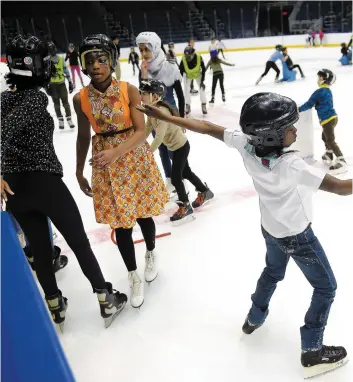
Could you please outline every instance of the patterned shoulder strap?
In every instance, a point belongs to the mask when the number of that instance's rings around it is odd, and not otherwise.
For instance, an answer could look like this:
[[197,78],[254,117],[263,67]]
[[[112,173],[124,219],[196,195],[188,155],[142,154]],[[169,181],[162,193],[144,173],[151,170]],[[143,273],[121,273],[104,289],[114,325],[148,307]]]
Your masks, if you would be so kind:
[[93,129],[96,133],[100,132],[99,128],[97,127],[96,122],[93,116],[91,106],[89,102],[88,93],[88,87],[85,87],[80,90],[81,109],[87,117]]

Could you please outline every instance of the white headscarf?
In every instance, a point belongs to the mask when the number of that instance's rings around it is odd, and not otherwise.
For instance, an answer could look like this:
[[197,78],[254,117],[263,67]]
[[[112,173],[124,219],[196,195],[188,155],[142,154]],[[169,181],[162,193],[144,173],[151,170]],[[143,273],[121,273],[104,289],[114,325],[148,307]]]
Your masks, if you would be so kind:
[[161,40],[158,35],[154,32],[142,32],[137,36],[136,41],[137,45],[141,44],[145,44],[152,53],[152,59],[148,61],[148,72],[149,78],[161,81],[168,87],[173,85],[177,81],[182,79],[180,72],[177,65],[173,63],[167,61],[164,53],[161,48]]

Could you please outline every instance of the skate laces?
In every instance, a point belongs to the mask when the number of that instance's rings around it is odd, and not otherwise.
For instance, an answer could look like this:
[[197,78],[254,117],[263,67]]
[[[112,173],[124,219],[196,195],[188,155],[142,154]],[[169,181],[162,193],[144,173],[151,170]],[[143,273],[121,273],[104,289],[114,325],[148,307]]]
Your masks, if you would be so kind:
[[142,283],[139,277],[136,274],[136,279],[133,275],[132,278],[132,287],[131,285],[132,290],[132,294],[135,296],[141,296],[141,285]]
[[149,270],[153,270],[154,264],[154,256],[152,251],[148,251],[146,255],[146,268]]
[[336,348],[338,347],[332,346],[326,346],[324,345],[321,350],[321,355],[323,356],[328,355],[326,356],[333,355],[337,355],[339,353],[339,349]]

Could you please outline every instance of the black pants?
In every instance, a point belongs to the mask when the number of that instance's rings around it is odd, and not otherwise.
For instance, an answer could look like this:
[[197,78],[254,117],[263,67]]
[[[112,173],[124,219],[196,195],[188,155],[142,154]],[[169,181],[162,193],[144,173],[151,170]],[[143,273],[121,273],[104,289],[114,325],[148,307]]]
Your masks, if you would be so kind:
[[50,83],[50,88],[54,105],[56,115],[59,119],[63,117],[61,112],[60,101],[61,101],[65,110],[66,117],[70,117],[71,115],[71,109],[68,100],[68,92],[65,83],[58,84],[52,83],[51,85]]
[[190,86],[190,90],[194,90],[194,82],[192,79]]
[[280,71],[278,67],[275,62],[269,61],[266,62],[265,72],[260,76],[262,77],[266,76],[271,68],[276,71],[276,78],[278,78],[280,74]]
[[222,95],[225,94],[224,87],[224,75],[223,71],[218,71],[220,72],[215,72],[213,73],[212,88],[212,96],[213,98],[215,94],[215,90],[217,85],[218,79],[220,83],[220,87],[221,89]]
[[140,73],[140,69],[138,63],[132,62],[133,70],[133,74],[135,74],[135,65]]
[[198,192],[203,192],[207,190],[206,186],[202,182],[191,170],[188,161],[188,157],[190,150],[190,145],[188,141],[182,147],[177,150],[173,151],[172,170],[172,175],[171,180],[177,192],[179,201],[184,202],[188,201],[188,198],[183,181],[183,179],[187,179],[191,184],[193,184]]
[[8,174],[3,177],[9,184],[15,195],[9,195],[7,207],[19,224],[28,240],[32,250],[38,279],[46,296],[53,296],[58,290],[53,268],[52,255],[52,247],[48,224],[48,216],[60,232],[75,255],[83,272],[90,282],[93,288],[100,289],[106,288],[105,280],[98,263],[93,253],[85,231],[79,210],[70,192],[62,180],[60,176],[44,172],[31,172],[27,173]]
[[294,70],[292,69],[298,68],[302,77],[304,76],[304,75],[300,66],[301,65],[294,64],[296,65],[294,65],[290,67],[287,68],[290,70]]
[[[132,237],[133,228],[116,228],[115,231],[116,241],[120,252],[127,269],[129,272],[134,271],[137,269],[134,245]],[[155,247],[155,241],[156,231],[155,224],[153,218],[138,218],[137,222],[140,226],[146,245],[148,251],[152,251]]]

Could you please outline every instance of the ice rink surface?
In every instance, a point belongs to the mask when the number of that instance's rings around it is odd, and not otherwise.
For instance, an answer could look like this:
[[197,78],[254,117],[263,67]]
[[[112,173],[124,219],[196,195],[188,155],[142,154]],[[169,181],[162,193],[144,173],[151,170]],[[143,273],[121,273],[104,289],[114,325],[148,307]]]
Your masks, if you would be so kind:
[[[172,235],[157,240],[156,248],[160,263],[160,275],[149,287],[145,285],[145,302],[140,310],[133,309],[129,302],[123,312],[109,329],[104,329],[96,298],[91,292],[90,285],[81,272],[75,257],[69,252],[69,265],[57,275],[59,286],[69,301],[64,335],[59,335],[78,382],[235,382],[294,382],[303,380],[300,360],[300,328],[311,299],[312,289],[292,260],[289,264],[285,280],[279,284],[270,306],[270,313],[264,326],[248,338],[242,334],[241,328],[251,303],[250,299],[265,263],[265,245],[261,233],[258,200],[250,178],[244,168],[240,155],[217,140],[188,132],[191,149],[189,160],[191,167],[209,186],[215,194],[215,200],[201,210],[195,212],[196,221],[177,227],[170,227],[167,215],[156,218],[158,233],[170,231]],[[236,64],[235,68],[224,66],[226,103],[222,103],[220,89],[216,89],[215,106],[209,107],[206,119],[225,127],[238,128],[237,114],[245,100],[255,92],[272,91],[291,97],[301,106],[317,88],[316,73],[323,68],[331,69],[338,78],[332,89],[335,107],[339,120],[336,130],[336,139],[349,163],[349,172],[340,176],[344,179],[353,177],[353,154],[352,67],[344,67],[338,62],[340,48],[310,48],[306,49],[288,49],[293,62],[301,65],[306,77],[290,83],[274,84],[275,73],[271,70],[258,86],[253,85],[260,75],[271,52],[267,50],[226,53],[227,60]],[[314,198],[314,214],[313,229],[325,249],[337,279],[338,288],[325,335],[325,345],[344,345],[352,357],[353,351],[353,332],[351,321],[353,280],[352,217],[352,197],[341,197],[319,191]],[[86,229],[106,279],[112,282],[115,288],[128,294],[129,290],[126,270],[118,250],[109,239],[109,227],[100,225],[95,222],[92,200],[81,193],[75,177],[75,153],[76,135],[76,131],[55,131],[54,140],[55,148],[64,168],[64,180],[75,198],[81,212]],[[349,363],[344,368],[317,379],[322,382],[347,382],[353,380],[353,364]],[[316,166],[322,166],[320,159],[324,151],[319,122],[314,110],[314,130]],[[122,79],[138,86],[137,76],[132,77],[132,67],[126,63],[121,63]],[[135,245],[139,272],[143,275],[145,244]],[[192,117],[203,119],[200,99],[198,95],[192,97]],[[207,99],[210,100],[212,74],[206,72]],[[67,246],[59,237],[57,242],[66,253]],[[190,186],[191,199],[195,199],[197,193]],[[89,179],[90,169],[87,164],[86,173]],[[209,55],[203,55],[206,65]],[[53,103],[49,104],[54,117]]]

